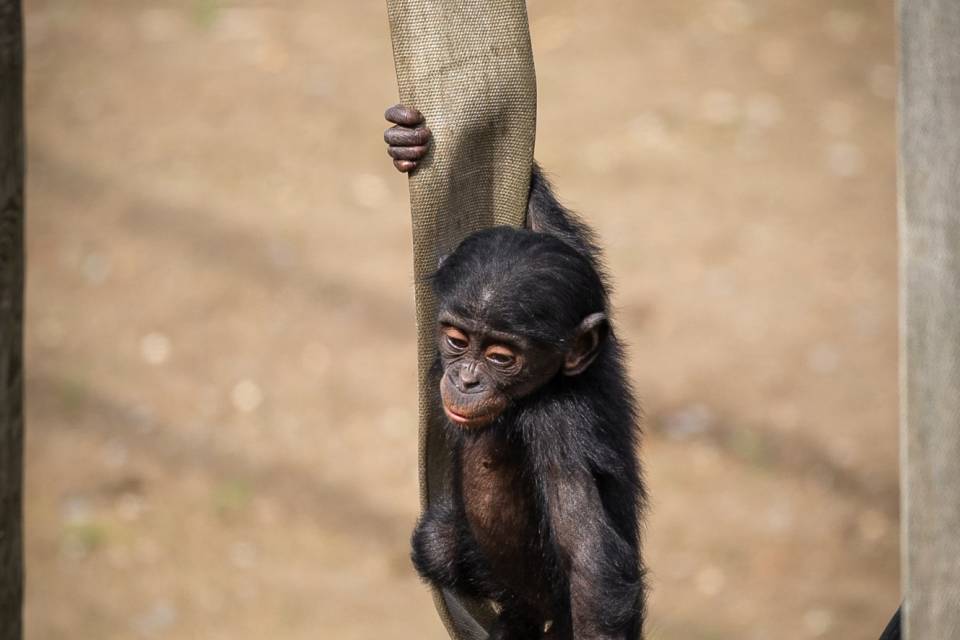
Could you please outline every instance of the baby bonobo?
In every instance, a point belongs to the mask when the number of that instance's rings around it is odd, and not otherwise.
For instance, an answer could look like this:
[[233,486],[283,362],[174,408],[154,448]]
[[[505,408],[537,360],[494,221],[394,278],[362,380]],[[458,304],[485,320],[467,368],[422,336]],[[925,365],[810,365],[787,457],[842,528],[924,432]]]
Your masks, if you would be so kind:
[[[418,522],[412,537],[412,559],[419,574],[433,585],[494,602],[499,615],[490,640],[635,640],[641,636],[644,616],[644,586],[639,547],[639,517],[645,497],[637,455],[638,433],[636,404],[624,371],[622,350],[608,318],[608,290],[591,230],[558,203],[538,167],[534,167],[525,229],[498,227],[470,234],[441,264],[432,280],[439,307],[437,323],[439,389],[454,466],[452,500],[431,505]],[[411,172],[428,152],[431,134],[418,110],[398,105],[387,110],[385,118],[396,125],[384,133],[396,168]]]

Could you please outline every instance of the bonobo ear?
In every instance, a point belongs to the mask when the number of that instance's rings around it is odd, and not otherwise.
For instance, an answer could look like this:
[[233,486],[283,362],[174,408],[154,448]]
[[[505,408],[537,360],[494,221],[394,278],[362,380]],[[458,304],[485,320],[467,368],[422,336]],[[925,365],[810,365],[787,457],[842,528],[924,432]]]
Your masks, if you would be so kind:
[[599,353],[600,347],[608,332],[608,322],[604,313],[599,312],[587,316],[579,325],[572,345],[564,358],[563,373],[569,376],[578,375],[587,369]]

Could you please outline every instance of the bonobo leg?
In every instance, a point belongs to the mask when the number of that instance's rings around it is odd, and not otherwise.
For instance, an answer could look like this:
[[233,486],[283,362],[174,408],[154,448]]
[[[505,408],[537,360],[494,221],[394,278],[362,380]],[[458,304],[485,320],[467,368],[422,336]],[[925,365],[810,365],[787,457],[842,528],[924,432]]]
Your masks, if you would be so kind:
[[570,618],[569,611],[563,613],[557,618],[551,620],[548,628],[546,628],[542,636],[543,640],[573,640],[572,625]]
[[463,518],[451,507],[444,505],[432,505],[423,515],[415,528],[412,538],[412,559],[417,572],[434,586],[454,590],[459,593],[481,598],[490,598],[500,604],[501,612],[490,633],[489,640],[535,640],[541,638],[544,622],[528,607],[512,594],[505,590],[492,578],[488,567],[474,540],[462,527]]
[[525,610],[521,605],[513,607],[505,604],[500,615],[492,627],[488,640],[537,640],[542,637],[543,629],[543,621],[536,617],[529,614],[529,609]]
[[383,137],[388,146],[388,154],[393,159],[393,163],[397,170],[405,173],[413,171],[428,152],[431,133],[427,127],[423,126],[424,118],[418,110],[400,105],[394,105],[385,111],[385,119],[397,125],[386,130]]

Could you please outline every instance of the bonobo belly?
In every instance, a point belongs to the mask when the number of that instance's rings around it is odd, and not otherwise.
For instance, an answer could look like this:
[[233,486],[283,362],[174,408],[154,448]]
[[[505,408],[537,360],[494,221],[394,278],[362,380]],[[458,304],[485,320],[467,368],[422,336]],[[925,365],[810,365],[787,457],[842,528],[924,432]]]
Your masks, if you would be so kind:
[[543,562],[543,543],[539,532],[537,506],[533,486],[523,472],[523,453],[516,443],[508,442],[496,430],[492,429],[467,439],[462,450],[462,490],[467,519],[473,534],[489,565],[495,580],[547,615],[550,609],[549,584]]

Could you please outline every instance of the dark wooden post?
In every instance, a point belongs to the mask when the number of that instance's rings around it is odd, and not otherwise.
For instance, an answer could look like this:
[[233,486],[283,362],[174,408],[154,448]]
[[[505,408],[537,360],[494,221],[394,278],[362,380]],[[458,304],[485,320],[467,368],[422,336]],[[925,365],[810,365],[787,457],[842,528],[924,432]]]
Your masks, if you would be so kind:
[[22,360],[24,261],[23,232],[24,204],[23,71],[21,0],[0,0],[0,640],[19,640],[22,636],[23,570],[22,545],[22,503],[23,387]]
[[902,543],[905,639],[914,640],[941,640],[960,637],[960,2],[956,0],[899,0],[900,36],[900,165],[901,323]]

